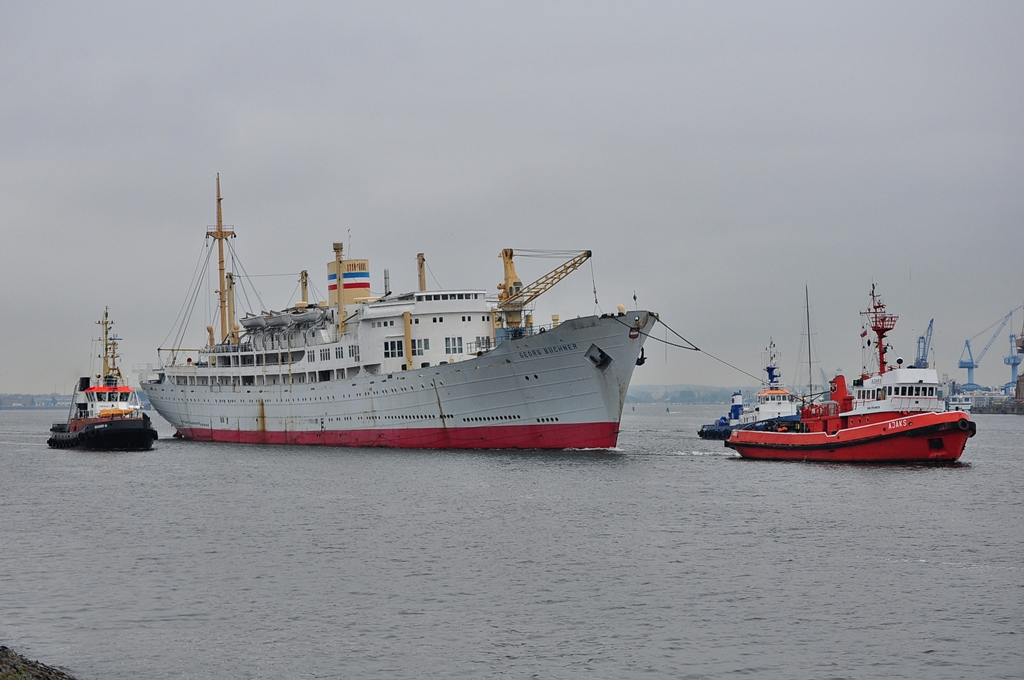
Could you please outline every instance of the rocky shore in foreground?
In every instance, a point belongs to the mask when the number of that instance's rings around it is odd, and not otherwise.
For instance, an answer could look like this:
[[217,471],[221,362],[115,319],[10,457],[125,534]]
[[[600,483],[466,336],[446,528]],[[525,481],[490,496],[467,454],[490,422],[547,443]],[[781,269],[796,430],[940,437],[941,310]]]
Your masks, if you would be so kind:
[[73,676],[54,668],[29,659],[17,653],[5,646],[0,646],[0,680],[76,680]]

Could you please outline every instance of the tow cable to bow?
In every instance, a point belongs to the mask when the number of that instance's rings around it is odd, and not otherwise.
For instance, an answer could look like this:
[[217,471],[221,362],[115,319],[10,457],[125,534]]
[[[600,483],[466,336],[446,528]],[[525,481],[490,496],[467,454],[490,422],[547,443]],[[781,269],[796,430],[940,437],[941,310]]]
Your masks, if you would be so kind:
[[702,353],[724,365],[729,367],[747,376],[752,378],[760,383],[764,383],[763,379],[733,365],[698,347],[679,333],[670,327],[660,318],[656,315],[655,320],[660,323],[669,331],[685,343],[685,345],[658,338],[641,330],[640,332],[648,338],[666,345],[686,350],[694,351]]

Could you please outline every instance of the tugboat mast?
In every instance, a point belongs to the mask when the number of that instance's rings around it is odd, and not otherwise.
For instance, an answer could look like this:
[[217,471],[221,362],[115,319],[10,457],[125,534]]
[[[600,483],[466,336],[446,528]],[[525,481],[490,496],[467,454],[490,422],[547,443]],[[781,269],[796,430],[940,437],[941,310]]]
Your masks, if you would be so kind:
[[889,331],[893,329],[898,319],[898,315],[886,314],[885,305],[875,291],[875,285],[873,282],[871,292],[871,307],[867,310],[860,313],[867,317],[869,325],[876,335],[876,346],[879,362],[879,374],[884,374],[886,370],[886,364],[884,356],[886,351],[884,339]]
[[808,343],[807,347],[808,351],[808,399],[813,401],[813,369],[811,349],[811,335],[809,309],[809,293],[808,286],[805,282],[805,305]]
[[111,336],[110,332],[113,322],[109,320],[109,307],[105,307],[104,315],[102,320],[95,322],[102,327],[102,335],[101,340],[103,347],[103,353],[99,356],[102,360],[102,373],[100,374],[101,384],[107,385],[112,384],[107,380],[112,377],[120,379],[121,375],[120,371],[116,364],[117,356],[117,338]]

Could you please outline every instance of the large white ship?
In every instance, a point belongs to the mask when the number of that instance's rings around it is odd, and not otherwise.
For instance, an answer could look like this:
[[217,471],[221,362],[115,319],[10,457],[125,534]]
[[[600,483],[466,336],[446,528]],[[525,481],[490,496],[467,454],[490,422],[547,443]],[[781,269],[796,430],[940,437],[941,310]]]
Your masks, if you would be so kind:
[[421,255],[418,291],[374,297],[369,291],[370,261],[344,259],[342,243],[334,243],[334,259],[327,264],[328,301],[310,305],[303,285],[303,300],[286,310],[234,319],[233,275],[224,271],[223,244],[234,233],[223,225],[218,178],[216,231],[207,231],[220,248],[220,339],[208,326],[208,344],[200,349],[160,348],[160,363],[139,383],[154,408],[185,438],[208,441],[425,448],[603,448],[616,446],[623,406],[634,367],[643,362],[642,347],[658,316],[645,310],[624,311],[552,322],[551,326],[534,326],[531,302],[590,257],[589,250],[578,255],[527,287],[516,275],[512,250],[502,251],[506,274],[496,297],[474,288],[427,292]]

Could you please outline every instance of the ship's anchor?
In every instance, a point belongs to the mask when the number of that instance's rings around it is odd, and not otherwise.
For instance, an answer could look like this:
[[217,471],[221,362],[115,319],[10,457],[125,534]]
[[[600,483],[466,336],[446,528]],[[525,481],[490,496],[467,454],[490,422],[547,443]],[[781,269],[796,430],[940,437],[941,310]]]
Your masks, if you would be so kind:
[[636,360],[636,366],[643,366],[646,361],[645,352],[642,346],[640,356]]

